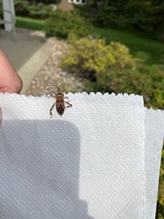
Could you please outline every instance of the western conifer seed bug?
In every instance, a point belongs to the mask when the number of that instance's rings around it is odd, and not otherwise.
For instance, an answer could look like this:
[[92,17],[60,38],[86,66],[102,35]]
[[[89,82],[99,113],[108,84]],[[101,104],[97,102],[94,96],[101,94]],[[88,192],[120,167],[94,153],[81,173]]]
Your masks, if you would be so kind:
[[[57,89],[57,92],[53,91],[51,93],[52,96],[55,97],[55,101],[56,100],[54,104],[51,107],[49,111],[50,113],[50,118],[52,118],[53,114],[52,115],[52,111],[56,104],[56,110],[58,113],[58,114],[62,116],[66,108],[68,108],[72,107],[72,104],[68,103],[70,102],[68,98],[69,97],[65,97],[63,92],[61,91],[60,87],[56,85]],[[64,100],[67,99],[67,101]]]

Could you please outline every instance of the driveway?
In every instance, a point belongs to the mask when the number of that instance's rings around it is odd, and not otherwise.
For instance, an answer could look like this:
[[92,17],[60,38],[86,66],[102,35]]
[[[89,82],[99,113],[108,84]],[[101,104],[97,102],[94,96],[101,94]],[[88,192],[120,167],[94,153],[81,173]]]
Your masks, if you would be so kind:
[[16,33],[17,33],[16,39],[16,43],[14,40],[14,36],[13,33],[4,31],[5,30],[1,30],[0,35],[0,47],[4,52],[9,59],[13,67],[15,68],[22,79],[24,84],[23,89],[21,93],[24,94],[26,91],[31,81],[37,73],[42,67],[50,56],[52,51],[51,50],[51,45],[46,38],[43,33],[35,31],[31,31],[23,29],[17,29]]

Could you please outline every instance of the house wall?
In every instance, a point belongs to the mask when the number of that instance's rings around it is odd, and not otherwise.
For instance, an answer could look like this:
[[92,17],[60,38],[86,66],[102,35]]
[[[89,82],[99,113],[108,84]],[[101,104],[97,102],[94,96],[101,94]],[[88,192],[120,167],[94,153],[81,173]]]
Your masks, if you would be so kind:
[[73,4],[69,3],[68,0],[61,0],[61,1],[57,6],[58,9],[61,9],[65,11],[69,10],[73,10]]

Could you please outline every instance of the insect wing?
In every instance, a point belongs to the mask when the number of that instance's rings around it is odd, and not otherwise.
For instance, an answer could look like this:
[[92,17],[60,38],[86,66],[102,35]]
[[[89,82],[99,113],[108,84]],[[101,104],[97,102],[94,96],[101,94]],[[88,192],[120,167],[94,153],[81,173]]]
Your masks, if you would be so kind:
[[63,115],[65,108],[64,102],[59,102],[61,103],[56,103],[56,109],[59,115]]

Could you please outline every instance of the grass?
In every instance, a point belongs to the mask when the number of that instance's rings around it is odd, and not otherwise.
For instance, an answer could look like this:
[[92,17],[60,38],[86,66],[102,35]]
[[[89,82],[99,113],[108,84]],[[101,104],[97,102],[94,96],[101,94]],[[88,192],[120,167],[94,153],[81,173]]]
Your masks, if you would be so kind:
[[19,27],[27,29],[38,30],[42,30],[43,32],[45,28],[45,24],[44,20],[35,19],[23,17],[17,16],[16,19],[16,26]]
[[137,35],[132,33],[132,32],[121,31],[117,30],[100,28],[95,28],[96,32],[97,33],[101,36],[105,38],[108,43],[111,41],[117,41],[124,44],[128,46],[132,55],[140,62],[144,63],[148,65],[157,64],[164,64],[164,44],[160,42],[149,39],[144,37],[138,36]]

